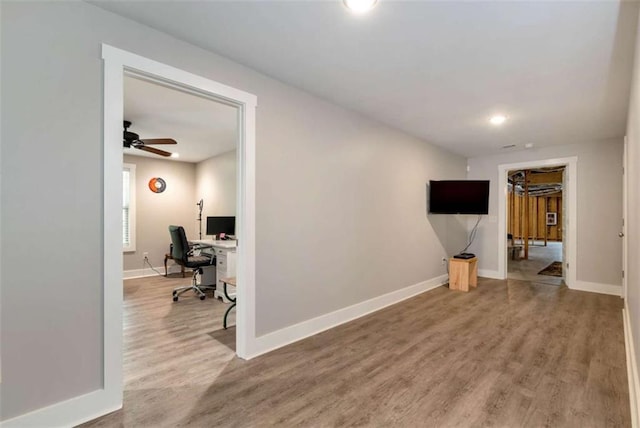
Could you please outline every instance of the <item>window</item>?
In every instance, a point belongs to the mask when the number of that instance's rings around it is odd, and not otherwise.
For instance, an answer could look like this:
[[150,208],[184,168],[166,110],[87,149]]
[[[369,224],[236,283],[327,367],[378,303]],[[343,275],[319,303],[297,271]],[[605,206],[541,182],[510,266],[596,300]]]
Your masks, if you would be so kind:
[[135,174],[136,166],[133,164],[124,164],[122,177],[123,179],[123,199],[122,204],[123,208],[122,212],[123,218],[122,228],[123,238],[123,252],[131,252],[135,251],[136,212],[135,209],[135,185],[136,181]]

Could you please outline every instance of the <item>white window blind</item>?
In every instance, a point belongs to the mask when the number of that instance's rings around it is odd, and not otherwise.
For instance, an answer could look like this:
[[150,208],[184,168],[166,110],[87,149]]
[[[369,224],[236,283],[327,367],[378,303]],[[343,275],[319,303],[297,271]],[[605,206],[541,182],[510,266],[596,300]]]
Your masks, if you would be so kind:
[[135,165],[129,164],[124,164],[122,176],[122,193],[123,197],[122,204],[122,211],[123,221],[122,225],[123,247],[123,251],[135,251]]

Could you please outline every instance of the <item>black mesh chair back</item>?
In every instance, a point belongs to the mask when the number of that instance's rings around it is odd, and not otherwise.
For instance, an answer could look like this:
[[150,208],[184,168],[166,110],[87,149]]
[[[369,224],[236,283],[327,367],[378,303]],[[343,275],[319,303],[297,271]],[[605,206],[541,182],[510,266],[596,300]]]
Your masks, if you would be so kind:
[[173,247],[172,252],[172,256],[177,263],[190,268],[196,268],[212,264],[212,258],[204,255],[196,256],[191,255],[191,251],[183,226],[169,226],[169,231],[171,236]]
[[214,258],[202,255],[196,256],[191,255],[190,248],[184,228],[181,226],[170,225],[169,228],[172,244],[171,254],[174,261],[181,265],[194,270],[193,277],[191,285],[174,289],[173,294],[173,300],[178,302],[178,296],[184,292],[190,290],[194,290],[203,301],[205,297],[204,290],[208,289],[212,290],[215,289],[215,285],[197,285],[196,278],[198,272],[202,273],[200,268],[213,264]]
[[189,251],[189,246],[184,228],[182,226],[178,226],[171,225],[169,228],[172,244],[172,256],[175,261],[181,264],[185,265],[188,263]]

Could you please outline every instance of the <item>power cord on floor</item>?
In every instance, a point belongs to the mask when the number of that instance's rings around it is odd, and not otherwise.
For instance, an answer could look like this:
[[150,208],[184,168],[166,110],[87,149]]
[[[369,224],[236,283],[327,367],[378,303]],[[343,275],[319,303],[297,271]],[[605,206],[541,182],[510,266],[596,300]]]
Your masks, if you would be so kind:
[[145,256],[143,262],[143,270],[146,263],[149,267],[151,269],[155,272],[160,276],[164,277],[165,275],[160,272],[151,265],[147,256]]

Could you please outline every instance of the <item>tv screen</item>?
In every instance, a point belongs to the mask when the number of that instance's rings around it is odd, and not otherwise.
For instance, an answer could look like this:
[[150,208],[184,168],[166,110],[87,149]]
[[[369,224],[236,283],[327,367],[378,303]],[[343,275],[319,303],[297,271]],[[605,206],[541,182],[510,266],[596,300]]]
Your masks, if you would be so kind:
[[435,214],[488,214],[489,202],[489,180],[449,180],[435,181],[431,180],[429,187],[429,212]]
[[206,230],[206,235],[218,235],[222,233],[229,235],[235,235],[235,216],[227,216],[225,217],[207,217]]

